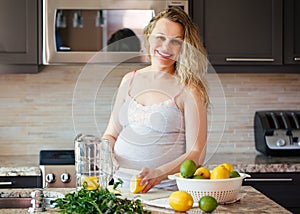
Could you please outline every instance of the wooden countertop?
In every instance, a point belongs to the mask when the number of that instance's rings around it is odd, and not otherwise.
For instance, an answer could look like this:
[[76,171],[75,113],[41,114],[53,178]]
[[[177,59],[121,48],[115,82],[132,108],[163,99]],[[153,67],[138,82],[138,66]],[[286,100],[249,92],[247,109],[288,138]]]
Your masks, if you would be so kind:
[[[247,186],[242,186],[240,193],[241,197],[240,201],[230,204],[223,205],[219,205],[213,213],[262,213],[260,212],[269,213],[290,213],[290,212],[273,201],[258,191],[251,187]],[[35,189],[1,189],[1,197],[13,197],[17,196],[22,197],[29,197],[30,193]],[[149,210],[154,214],[165,213],[174,213],[174,211],[170,209],[166,209],[145,205],[145,208]],[[63,193],[64,194],[72,190],[73,189],[60,189],[57,188],[53,189],[44,190],[45,194],[51,197],[51,194]],[[28,213],[28,208],[22,209],[0,209],[0,213],[6,214],[7,213]],[[58,213],[58,210],[52,208],[48,208],[44,214],[53,213]],[[189,209],[188,213],[202,213],[199,208],[194,208],[190,210]],[[144,194],[145,198],[147,194]]]

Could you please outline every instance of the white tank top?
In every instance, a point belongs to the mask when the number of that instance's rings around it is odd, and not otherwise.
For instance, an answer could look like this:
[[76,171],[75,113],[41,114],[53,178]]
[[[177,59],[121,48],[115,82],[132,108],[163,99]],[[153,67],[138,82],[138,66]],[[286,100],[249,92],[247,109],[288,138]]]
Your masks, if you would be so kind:
[[[121,167],[130,169],[141,170],[143,167],[154,168],[158,167],[175,159],[186,152],[185,135],[185,131],[183,113],[178,108],[175,102],[175,98],[179,95],[180,92],[176,95],[168,100],[157,104],[145,106],[135,101],[130,95],[130,88],[127,97],[119,113],[119,121],[122,127],[122,129],[115,143],[114,151]],[[134,73],[132,79],[133,81]]]

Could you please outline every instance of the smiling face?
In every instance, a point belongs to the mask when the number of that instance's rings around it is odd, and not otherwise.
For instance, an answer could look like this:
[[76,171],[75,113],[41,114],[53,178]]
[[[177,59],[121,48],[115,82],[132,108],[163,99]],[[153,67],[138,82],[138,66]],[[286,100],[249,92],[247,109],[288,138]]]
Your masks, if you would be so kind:
[[183,35],[184,31],[182,25],[176,22],[171,21],[165,18],[162,18],[157,21],[153,30],[149,36],[150,51],[151,57],[152,66],[160,70],[166,70],[174,72],[174,64],[176,60],[180,53],[181,48],[183,41]]

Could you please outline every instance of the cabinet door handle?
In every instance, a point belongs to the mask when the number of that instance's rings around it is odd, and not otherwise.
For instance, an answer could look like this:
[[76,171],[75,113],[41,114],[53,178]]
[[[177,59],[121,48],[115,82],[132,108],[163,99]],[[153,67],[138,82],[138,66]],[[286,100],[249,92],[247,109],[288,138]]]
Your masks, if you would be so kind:
[[244,181],[257,182],[270,182],[268,181],[273,182],[290,182],[294,180],[291,178],[245,178]]
[[276,60],[272,58],[226,58],[226,61],[231,62],[273,62]]
[[6,182],[0,182],[0,185],[10,185],[14,184],[10,181]]
[[296,57],[295,56],[294,61],[300,61],[300,57]]

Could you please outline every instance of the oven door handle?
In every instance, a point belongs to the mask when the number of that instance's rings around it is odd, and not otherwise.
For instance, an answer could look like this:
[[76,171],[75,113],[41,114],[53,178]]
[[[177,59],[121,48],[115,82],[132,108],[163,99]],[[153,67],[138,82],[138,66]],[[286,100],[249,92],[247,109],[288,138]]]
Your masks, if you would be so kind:
[[245,178],[244,181],[249,182],[291,182],[294,180],[291,178]]
[[3,181],[5,182],[0,182],[0,186],[3,185],[13,185],[13,182],[11,181]]

